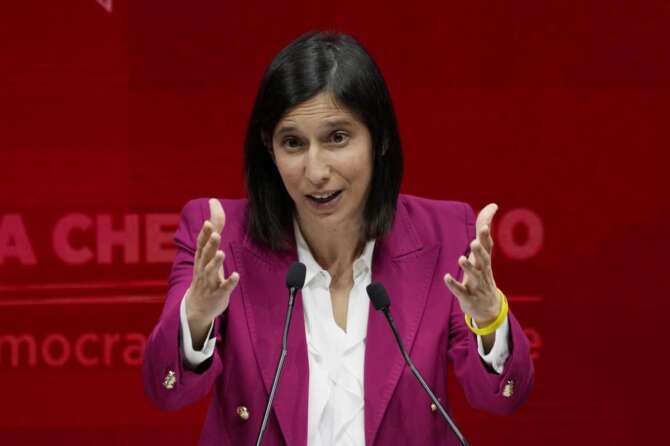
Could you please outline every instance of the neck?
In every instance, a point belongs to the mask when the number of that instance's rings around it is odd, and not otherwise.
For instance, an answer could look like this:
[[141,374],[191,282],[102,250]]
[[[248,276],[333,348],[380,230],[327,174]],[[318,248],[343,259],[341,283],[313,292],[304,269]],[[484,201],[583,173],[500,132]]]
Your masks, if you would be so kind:
[[328,226],[306,222],[298,217],[298,224],[302,234],[314,258],[321,267],[329,272],[334,279],[341,277],[345,274],[351,275],[351,266],[354,261],[362,252],[365,246],[365,240],[362,235],[362,222],[355,224],[341,224]]

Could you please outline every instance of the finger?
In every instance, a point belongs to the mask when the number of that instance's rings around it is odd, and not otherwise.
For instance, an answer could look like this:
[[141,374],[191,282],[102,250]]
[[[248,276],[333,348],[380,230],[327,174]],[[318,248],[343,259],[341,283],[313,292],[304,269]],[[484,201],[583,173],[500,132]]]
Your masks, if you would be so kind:
[[460,299],[466,299],[469,297],[469,293],[465,286],[459,282],[448,273],[444,277],[444,281],[446,285],[453,294]]
[[[225,281],[225,275],[223,261],[217,272],[218,275],[221,281],[221,282]],[[224,259],[225,257],[225,252],[224,254]]]
[[202,249],[203,251],[205,245],[209,239],[213,228],[211,223],[209,220],[205,220],[198,235],[197,240],[195,261],[197,265],[202,253]]
[[232,292],[232,290],[236,287],[239,282],[239,275],[237,272],[233,272],[222,284],[222,288],[223,288],[225,292]]
[[201,256],[199,260],[200,262],[200,267],[205,268],[214,256],[219,248],[220,244],[220,235],[216,232],[212,232],[209,239],[203,248]]
[[[226,280],[225,277],[224,263],[223,260],[222,261],[217,272],[218,275],[222,283]],[[225,251],[224,253],[224,260],[225,258]]]
[[458,261],[460,267],[463,269],[465,277],[464,276],[463,284],[470,293],[482,285],[483,280],[481,272],[466,258],[463,256],[461,256]]
[[219,200],[213,198],[209,200],[210,214],[210,220],[213,226],[215,232],[221,234],[225,224],[225,213],[221,204]]
[[222,250],[217,250],[211,260],[207,264],[204,269],[205,282],[209,284],[211,288],[218,289],[221,285],[222,281],[219,276],[218,272],[223,262],[225,256]]
[[481,231],[484,226],[491,227],[491,223],[496,212],[497,212],[498,208],[497,204],[493,203],[490,203],[483,208],[479,213],[477,217],[475,225],[476,231],[478,237]]
[[490,231],[490,226],[486,224],[482,226],[477,234],[477,238],[481,244],[488,253],[492,253],[493,247],[493,240]]
[[490,267],[491,258],[490,254],[486,251],[479,240],[473,240],[470,245],[471,255],[474,259],[474,263],[471,258],[469,259],[471,263],[473,263],[476,268],[483,272],[487,272]]
[[477,239],[471,243],[471,256],[474,256],[476,261],[475,267],[481,272],[482,283],[486,286],[495,285],[491,263],[491,256],[481,245]]

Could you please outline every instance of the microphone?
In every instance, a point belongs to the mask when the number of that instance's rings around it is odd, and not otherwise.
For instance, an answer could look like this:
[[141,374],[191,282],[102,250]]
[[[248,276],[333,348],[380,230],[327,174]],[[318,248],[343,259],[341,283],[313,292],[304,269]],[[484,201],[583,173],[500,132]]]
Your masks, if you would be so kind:
[[294,262],[289,269],[286,279],[286,283],[289,293],[288,309],[284,325],[282,339],[282,348],[278,363],[275,372],[271,389],[260,428],[256,440],[256,446],[260,446],[262,442],[267,426],[272,405],[277,390],[287,351],[287,341],[289,328],[294,305],[296,292],[303,287],[306,274],[306,269],[305,265],[299,262]]
[[296,293],[297,289],[301,289],[304,285],[306,274],[306,269],[305,265],[299,262],[294,262],[289,269],[286,279],[286,285],[290,292]]
[[470,446],[454,422],[436,397],[412,362],[403,344],[390,312],[390,299],[386,290],[382,284],[378,282],[374,282],[367,286],[366,290],[371,301],[375,309],[383,312],[389,324],[404,359],[406,363],[429,397],[460,442],[464,446]]

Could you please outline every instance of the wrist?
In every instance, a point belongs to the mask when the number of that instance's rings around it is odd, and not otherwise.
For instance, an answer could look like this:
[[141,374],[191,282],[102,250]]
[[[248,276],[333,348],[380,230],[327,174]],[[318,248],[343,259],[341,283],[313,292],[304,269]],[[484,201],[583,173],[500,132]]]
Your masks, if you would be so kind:
[[200,329],[204,327],[208,327],[212,322],[214,318],[209,316],[198,308],[197,307],[192,300],[190,290],[185,299],[185,304],[186,316],[189,326],[192,330],[195,329]]
[[207,339],[213,320],[210,320],[205,317],[193,314],[189,315],[187,311],[186,317],[191,339],[191,343],[194,350],[200,350],[204,345]]
[[476,318],[472,320],[476,323],[477,327],[484,327],[489,325],[495,322],[497,315],[495,316],[484,320]]
[[192,332],[197,332],[209,327],[212,321],[207,319],[208,318],[193,316],[189,316],[187,313],[187,320],[190,328]]
[[498,314],[494,320],[488,324],[479,325],[477,322],[478,327],[476,329],[472,324],[472,317],[465,313],[465,322],[472,332],[480,336],[486,336],[494,333],[501,326],[508,314],[508,303],[506,298],[500,289],[496,289],[500,297],[500,309]]
[[502,309],[502,303],[499,295],[496,289],[496,294],[497,300],[495,308],[485,315],[481,315],[480,317],[474,317],[472,318],[476,323],[478,327],[484,327],[489,325],[495,322],[499,315]]

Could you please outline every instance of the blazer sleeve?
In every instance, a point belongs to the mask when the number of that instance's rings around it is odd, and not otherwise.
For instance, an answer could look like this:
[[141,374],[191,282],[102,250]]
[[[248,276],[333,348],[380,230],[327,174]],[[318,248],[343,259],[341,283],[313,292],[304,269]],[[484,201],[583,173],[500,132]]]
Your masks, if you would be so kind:
[[[508,315],[509,327],[509,340],[510,354],[500,375],[484,363],[479,355],[476,337],[469,329],[464,320],[464,316],[457,299],[453,298],[450,313],[450,323],[448,357],[454,365],[454,370],[470,405],[475,408],[497,414],[510,414],[522,405],[529,396],[534,380],[534,369],[530,353],[530,344],[519,323],[510,310]],[[471,206],[465,205],[467,241],[475,239],[475,217]],[[462,280],[463,273],[460,269],[458,280]]]
[[[198,233],[205,219],[209,218],[208,199],[190,200],[182,209],[179,226],[174,238],[177,249],[176,255],[169,278],[167,296],[160,319],[147,340],[143,361],[143,369],[145,393],[161,410],[176,410],[200,399],[208,393],[222,369],[221,359],[217,348],[211,360],[192,371],[185,366],[185,361],[180,350],[180,303],[192,281],[194,258]],[[213,333],[219,333],[220,318],[216,318]]]

